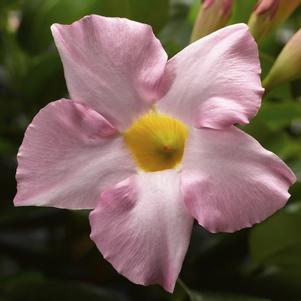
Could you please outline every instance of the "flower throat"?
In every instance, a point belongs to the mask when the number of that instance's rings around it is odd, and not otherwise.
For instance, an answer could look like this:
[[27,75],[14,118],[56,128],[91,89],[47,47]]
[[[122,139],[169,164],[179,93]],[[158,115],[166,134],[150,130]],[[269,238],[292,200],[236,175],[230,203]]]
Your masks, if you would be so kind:
[[138,119],[128,128],[124,134],[125,141],[133,157],[137,164],[142,170],[150,172],[174,168],[180,163],[183,155],[185,143],[188,135],[188,131],[186,126],[182,122],[167,115],[151,111]]

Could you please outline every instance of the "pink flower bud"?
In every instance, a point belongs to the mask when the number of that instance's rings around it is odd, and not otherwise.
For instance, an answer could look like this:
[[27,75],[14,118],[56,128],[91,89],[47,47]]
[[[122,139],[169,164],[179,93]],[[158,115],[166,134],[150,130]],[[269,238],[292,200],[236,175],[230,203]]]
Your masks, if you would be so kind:
[[260,41],[261,39],[272,31],[280,24],[288,18],[290,14],[294,11],[301,2],[301,0],[259,0],[249,20],[248,24],[251,32],[257,41]]
[[279,5],[279,1],[277,0],[262,0],[258,2],[254,9],[255,13],[258,15],[268,14],[270,17],[274,16],[277,11],[278,5]]
[[18,29],[20,25],[21,19],[21,15],[20,11],[14,10],[12,10],[8,12],[8,16],[7,25],[9,31],[12,32],[16,32]]
[[288,42],[279,55],[266,78],[263,83],[264,87],[268,90],[279,84],[293,80],[301,75],[301,29],[298,30]]
[[195,41],[204,36],[226,25],[231,15],[232,9],[232,4],[233,0],[204,0],[200,8],[198,15],[196,19],[191,38],[191,42]]

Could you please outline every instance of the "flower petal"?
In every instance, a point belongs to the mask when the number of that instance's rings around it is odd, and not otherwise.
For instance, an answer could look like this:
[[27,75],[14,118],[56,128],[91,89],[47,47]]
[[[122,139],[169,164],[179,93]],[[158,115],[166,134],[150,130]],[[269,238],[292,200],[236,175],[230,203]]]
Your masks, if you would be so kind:
[[166,65],[167,56],[159,41],[155,37],[150,26],[125,19],[117,18],[110,18],[94,15],[90,15],[70,25],[63,25],[55,24],[51,27],[53,35],[63,63],[68,88],[72,99],[85,102],[105,117],[120,130],[125,129],[132,121],[136,117],[150,108],[152,101],[161,96],[162,91],[159,84]]
[[94,208],[101,191],[108,186],[120,181],[135,173],[135,166],[123,143],[122,137],[117,134],[115,128],[98,113],[85,105],[76,102],[65,100],[61,100],[49,104],[39,112],[27,130],[18,154],[18,166],[17,173],[18,191],[14,201],[16,206],[36,205],[75,209],[85,209]]
[[211,232],[232,232],[260,222],[285,205],[290,195],[286,190],[297,180],[291,170],[274,154],[266,150],[254,139],[235,127],[231,127],[225,130],[201,129],[192,129],[187,144],[183,159],[182,188],[186,205],[191,213],[201,225]]
[[161,284],[169,293],[173,291],[189,243],[193,220],[186,208],[180,190],[180,177],[175,170],[166,170],[162,172],[144,173],[132,177],[120,183],[110,190],[104,192],[96,208],[90,215],[92,231],[91,237],[103,255],[114,267],[120,273],[133,282],[139,284]]
[[260,69],[257,46],[245,24],[236,24],[217,31],[188,46],[174,57],[168,61],[165,78],[174,78],[169,91],[158,103],[158,109],[175,116],[187,123],[198,128],[205,127],[220,129],[237,123],[242,124],[248,123],[251,118],[255,116],[260,105],[263,91],[259,75]]

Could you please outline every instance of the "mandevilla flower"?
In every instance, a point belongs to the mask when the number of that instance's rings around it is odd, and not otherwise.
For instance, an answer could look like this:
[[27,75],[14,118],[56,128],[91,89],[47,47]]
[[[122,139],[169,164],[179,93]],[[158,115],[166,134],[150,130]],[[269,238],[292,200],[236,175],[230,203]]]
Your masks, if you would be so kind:
[[297,78],[301,75],[301,29],[299,29],[288,42],[283,49],[277,58],[269,73],[264,81],[264,85],[268,90],[282,83],[290,81]]
[[220,30],[192,44],[169,60],[159,41],[155,37],[150,26],[119,18],[109,18],[93,15],[84,18],[70,25],[52,25],[52,32],[63,63],[68,88],[72,100],[61,100],[51,103],[41,110],[28,128],[18,155],[19,166],[17,171],[18,191],[14,201],[17,206],[40,205],[74,209],[93,209],[90,218],[92,232],[91,237],[103,255],[118,272],[137,284],[160,284],[169,292],[173,291],[189,243],[194,217],[203,228],[213,232],[232,232],[260,222],[283,206],[289,197],[288,188],[295,180],[294,174],[277,156],[266,150],[255,140],[236,127],[235,123],[246,124],[257,113],[263,91],[259,77],[260,69],[256,44],[244,24],[233,25]]
[[193,30],[191,38],[192,42],[211,33],[216,30],[221,28],[226,25],[231,15],[232,9],[232,0],[204,0],[201,6],[196,19]]
[[260,41],[265,36],[275,29],[279,25],[288,18],[293,11],[301,4],[301,0],[258,0],[258,1],[250,18],[248,24],[251,32],[257,41]]

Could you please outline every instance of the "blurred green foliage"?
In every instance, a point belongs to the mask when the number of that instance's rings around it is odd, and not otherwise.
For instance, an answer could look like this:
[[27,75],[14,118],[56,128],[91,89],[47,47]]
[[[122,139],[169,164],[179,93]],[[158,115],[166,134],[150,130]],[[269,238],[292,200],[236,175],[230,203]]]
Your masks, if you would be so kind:
[[[13,208],[12,201],[15,191],[14,175],[16,166],[16,154],[26,128],[35,114],[49,102],[67,96],[62,67],[49,30],[51,23],[69,23],[87,14],[93,13],[109,16],[121,16],[151,24],[169,55],[172,56],[187,45],[199,4],[197,0],[12,0],[0,0],[0,194],[0,301],[43,300],[124,300],[227,301],[296,301],[301,300],[301,93],[301,80],[280,86],[264,98],[262,109],[250,125],[242,128],[259,140],[263,146],[278,154],[292,167],[298,177],[298,181],[291,191],[292,197],[287,207],[260,225],[230,235],[223,234],[213,235],[198,227],[194,229],[190,248],[181,275],[186,285],[179,281],[173,296],[168,294],[158,287],[142,287],[132,284],[121,276],[103,259],[89,239],[89,229],[86,212],[74,212],[45,208]],[[259,46],[263,75],[267,73],[290,34],[296,31],[301,25],[301,8]],[[246,22],[256,0],[236,0],[230,23]]]

